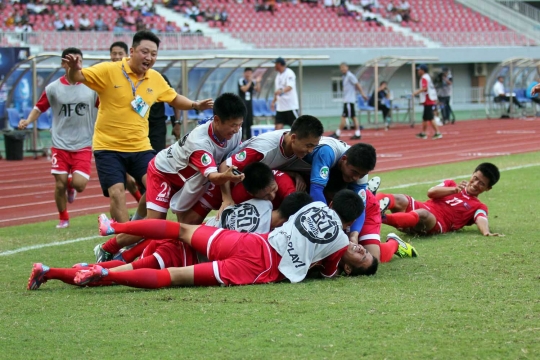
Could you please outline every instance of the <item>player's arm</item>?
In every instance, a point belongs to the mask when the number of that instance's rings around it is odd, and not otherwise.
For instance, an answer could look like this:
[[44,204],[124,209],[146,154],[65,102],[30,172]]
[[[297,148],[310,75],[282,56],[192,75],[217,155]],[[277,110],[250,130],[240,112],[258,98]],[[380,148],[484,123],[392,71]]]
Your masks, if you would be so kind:
[[461,191],[465,189],[467,185],[467,181],[462,181],[458,184],[451,180],[445,180],[443,183],[433,187],[428,190],[427,195],[429,198],[434,199],[440,198],[451,195],[460,193]]
[[210,173],[207,177],[209,181],[216,185],[220,185],[220,186],[228,182],[238,183],[244,179],[244,174],[242,173],[238,175],[233,174],[233,169],[237,169],[234,167],[227,167],[227,169],[223,172],[214,172]]
[[43,112],[47,111],[51,107],[45,90],[43,92],[40,98],[33,109],[31,111],[27,119],[23,119],[19,121],[18,129],[25,129],[31,124],[35,122]]
[[421,88],[415,91],[412,95],[415,96],[423,92],[427,92],[428,91],[428,87],[427,80],[423,79],[421,81]]
[[364,92],[362,87],[361,86],[359,82],[356,82],[355,86],[356,88],[360,93],[362,97],[366,100],[368,100],[368,98]]
[[244,93],[248,91],[252,83],[252,81],[251,80],[244,85],[243,84],[243,79],[242,77],[239,81],[240,88],[243,93],[244,91]]
[[326,185],[327,185],[330,174],[330,169],[335,159],[335,154],[329,146],[322,146],[313,154],[310,181],[310,190],[309,192],[314,201],[319,201],[327,203],[323,192]]
[[480,232],[483,236],[504,236],[504,234],[496,233],[491,233],[489,227],[488,219],[484,214],[483,210],[478,210],[476,215],[475,213],[475,222]]

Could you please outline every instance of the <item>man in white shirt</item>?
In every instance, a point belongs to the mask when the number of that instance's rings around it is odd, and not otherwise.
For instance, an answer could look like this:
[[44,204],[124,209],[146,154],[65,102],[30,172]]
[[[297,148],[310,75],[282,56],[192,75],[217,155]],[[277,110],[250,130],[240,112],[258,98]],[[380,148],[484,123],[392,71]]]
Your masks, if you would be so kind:
[[[498,81],[494,84],[493,88],[494,100],[495,103],[506,102],[510,102],[510,96],[506,93],[504,85],[504,76],[499,76]],[[512,97],[512,102],[521,109],[523,107],[521,103],[517,100],[514,93]],[[509,114],[503,114],[500,118],[509,118]],[[510,113],[510,105],[507,110],[507,113]]]
[[65,15],[64,24],[64,30],[73,31],[75,31],[75,25],[73,20],[69,14],[67,14]]
[[83,13],[80,18],[79,21],[79,30],[82,31],[90,31],[91,29],[91,23],[85,13]]
[[286,66],[286,61],[280,57],[274,60],[275,69],[278,73],[275,79],[275,94],[271,105],[272,109],[276,109],[275,126],[276,130],[282,129],[286,125],[292,126],[292,124],[298,116],[298,110],[299,106],[298,101],[298,97],[296,89],[296,76],[294,72]]

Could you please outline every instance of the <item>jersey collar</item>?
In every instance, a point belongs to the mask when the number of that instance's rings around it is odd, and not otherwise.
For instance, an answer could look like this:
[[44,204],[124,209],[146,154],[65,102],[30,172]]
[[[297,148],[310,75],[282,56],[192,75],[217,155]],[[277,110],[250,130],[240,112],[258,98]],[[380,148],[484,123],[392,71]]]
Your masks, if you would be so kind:
[[221,141],[218,138],[215,134],[213,130],[213,121],[212,121],[209,126],[208,129],[208,134],[212,141],[217,145],[222,148],[226,147],[227,143],[227,140]]
[[[138,77],[132,70],[128,64],[128,61],[131,59],[128,57],[124,57],[121,62],[122,63],[127,74],[132,74],[137,77]],[[145,74],[144,77],[144,79],[148,79],[148,73],[150,69],[148,69]]]
[[77,82],[74,84],[70,84],[66,77],[66,75],[65,75],[60,78],[60,82],[64,85],[70,86],[73,85],[78,85],[81,83]]
[[285,151],[283,146],[284,140],[284,136],[289,133],[288,132],[284,132],[281,137],[280,140],[279,148],[281,153],[284,158],[290,159],[296,156],[294,154],[288,157],[286,156]]

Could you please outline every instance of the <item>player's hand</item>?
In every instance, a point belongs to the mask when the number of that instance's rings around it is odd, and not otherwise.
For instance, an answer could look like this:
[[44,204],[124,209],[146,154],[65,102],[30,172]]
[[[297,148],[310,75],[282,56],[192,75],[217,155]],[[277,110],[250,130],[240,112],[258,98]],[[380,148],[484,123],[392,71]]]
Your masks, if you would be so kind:
[[359,236],[358,232],[354,231],[356,232],[351,232],[349,235],[349,241],[355,244],[358,244],[358,234]]
[[505,235],[500,233],[488,233],[483,236],[492,236],[501,237],[505,237]]
[[540,84],[535,85],[532,89],[531,94],[531,95],[535,95],[540,93]]
[[275,111],[275,101],[272,101],[270,105],[270,109],[271,111]]
[[297,191],[305,191],[307,187],[306,183],[301,175],[297,173],[294,173],[295,178],[296,190]]
[[233,167],[229,167],[226,172],[223,173],[226,178],[230,181],[234,183],[237,183],[243,181],[243,180],[245,177],[246,176],[242,173],[241,173],[237,175],[234,174],[233,169],[237,171],[235,166],[231,166]]
[[362,95],[363,99],[366,101],[368,101],[368,97],[366,95]]
[[172,130],[171,135],[175,136],[176,140],[179,140],[181,133],[181,124],[173,124],[173,126]]
[[213,99],[207,99],[196,102],[195,103],[194,108],[199,111],[200,111],[213,108],[214,103]]
[[22,130],[27,128],[28,124],[29,126],[29,121],[25,119],[24,119],[20,120],[20,121],[18,125],[18,129]]
[[460,193],[461,191],[465,190],[468,184],[468,182],[464,180],[465,181],[461,181],[457,186],[456,189],[456,193]]
[[62,58],[62,63],[67,65],[70,69],[78,70],[82,70],[82,63],[79,59],[79,58],[72,54],[68,54],[64,57],[66,58]]
[[224,209],[228,207],[228,206],[235,205],[234,201],[230,200],[224,200],[221,205],[216,215],[216,219],[219,220]]

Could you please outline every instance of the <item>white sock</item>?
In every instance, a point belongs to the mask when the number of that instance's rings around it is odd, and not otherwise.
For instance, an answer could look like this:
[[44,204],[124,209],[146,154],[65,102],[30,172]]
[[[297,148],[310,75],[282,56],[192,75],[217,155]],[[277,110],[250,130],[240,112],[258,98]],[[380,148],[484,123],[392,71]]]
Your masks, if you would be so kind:
[[138,214],[137,210],[132,217],[131,220],[132,221],[134,221],[144,219],[144,217],[142,217]]
[[341,132],[340,128],[339,130],[338,128],[335,132],[336,135],[339,136],[340,136]]
[[355,136],[360,136],[360,130],[355,130]]

